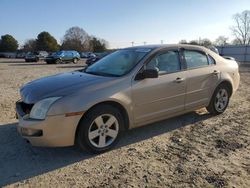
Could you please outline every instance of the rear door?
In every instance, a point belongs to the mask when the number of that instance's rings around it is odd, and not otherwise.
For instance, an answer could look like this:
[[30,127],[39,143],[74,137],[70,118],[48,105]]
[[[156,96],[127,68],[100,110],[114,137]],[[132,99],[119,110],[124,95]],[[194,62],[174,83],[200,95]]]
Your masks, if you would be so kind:
[[67,51],[64,52],[63,60],[65,61],[69,61],[71,57],[71,52]]
[[185,104],[185,109],[189,110],[190,109],[194,109],[208,105],[210,101],[210,98],[214,90],[218,83],[220,78],[220,74],[216,69],[216,64],[214,59],[210,56],[202,51],[194,50],[184,49],[182,54],[183,54],[186,65],[187,73],[187,84]]

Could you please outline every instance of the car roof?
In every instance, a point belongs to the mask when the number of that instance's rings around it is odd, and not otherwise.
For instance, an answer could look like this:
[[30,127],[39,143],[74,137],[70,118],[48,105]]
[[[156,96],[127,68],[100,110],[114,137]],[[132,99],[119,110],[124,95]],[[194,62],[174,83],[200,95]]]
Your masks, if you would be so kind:
[[203,51],[208,49],[202,46],[195,45],[181,44],[158,44],[156,45],[146,45],[136,46],[125,48],[123,49],[130,50],[147,49],[155,50],[156,49],[173,48],[187,48],[192,49],[203,50]]
[[62,51],[57,51],[60,52],[78,52],[74,50],[60,50]]

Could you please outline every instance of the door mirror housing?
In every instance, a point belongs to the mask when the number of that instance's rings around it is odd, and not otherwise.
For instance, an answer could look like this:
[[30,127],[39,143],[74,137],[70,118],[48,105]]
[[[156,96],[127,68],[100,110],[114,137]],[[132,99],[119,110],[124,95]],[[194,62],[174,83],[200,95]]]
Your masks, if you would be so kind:
[[141,80],[147,78],[158,78],[158,71],[155,69],[146,69],[144,70],[143,71],[143,72],[138,73],[135,78],[135,80]]

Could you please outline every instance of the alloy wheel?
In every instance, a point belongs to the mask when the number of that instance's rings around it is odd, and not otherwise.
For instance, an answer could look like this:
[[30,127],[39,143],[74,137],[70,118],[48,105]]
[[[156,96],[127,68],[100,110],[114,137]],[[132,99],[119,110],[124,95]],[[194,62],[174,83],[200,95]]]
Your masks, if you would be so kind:
[[112,144],[115,140],[119,132],[119,126],[118,121],[115,116],[114,116],[110,114],[104,114],[95,118],[88,130],[88,138],[91,144],[96,147],[99,148],[103,148],[108,146]]
[[229,100],[229,98],[227,90],[223,88],[221,88],[218,92],[215,99],[215,107],[217,111],[222,112],[226,107]]

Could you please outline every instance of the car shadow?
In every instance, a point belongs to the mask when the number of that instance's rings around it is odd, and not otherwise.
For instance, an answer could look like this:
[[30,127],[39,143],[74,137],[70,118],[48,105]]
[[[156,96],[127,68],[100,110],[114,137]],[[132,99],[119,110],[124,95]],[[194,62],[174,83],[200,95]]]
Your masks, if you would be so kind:
[[[55,66],[56,64],[39,63],[18,63],[18,64],[16,63],[14,64],[10,64],[7,66],[14,66],[18,67],[27,66],[39,66],[44,65],[51,66],[49,65],[53,66],[53,65]],[[70,65],[61,64],[61,65],[55,67],[58,68],[83,68],[87,66],[86,64],[82,64]]]
[[[16,128],[16,123],[1,125],[0,126],[0,187],[30,178],[42,174],[67,166],[71,164],[97,156],[87,152],[81,151],[75,147],[53,148],[49,148],[33,147],[18,135]],[[119,148],[135,143],[163,134],[167,133],[179,128],[210,118],[212,116],[206,113],[201,114],[196,112],[192,112],[184,115],[159,122],[142,127],[130,130],[125,132],[120,142],[113,150],[114,153],[118,147]]]
[[14,64],[21,63],[25,63],[25,60],[23,59],[19,59],[15,60],[17,59],[12,60],[14,59],[10,60],[3,60],[1,57],[0,60],[0,64],[12,64],[16,63]]

